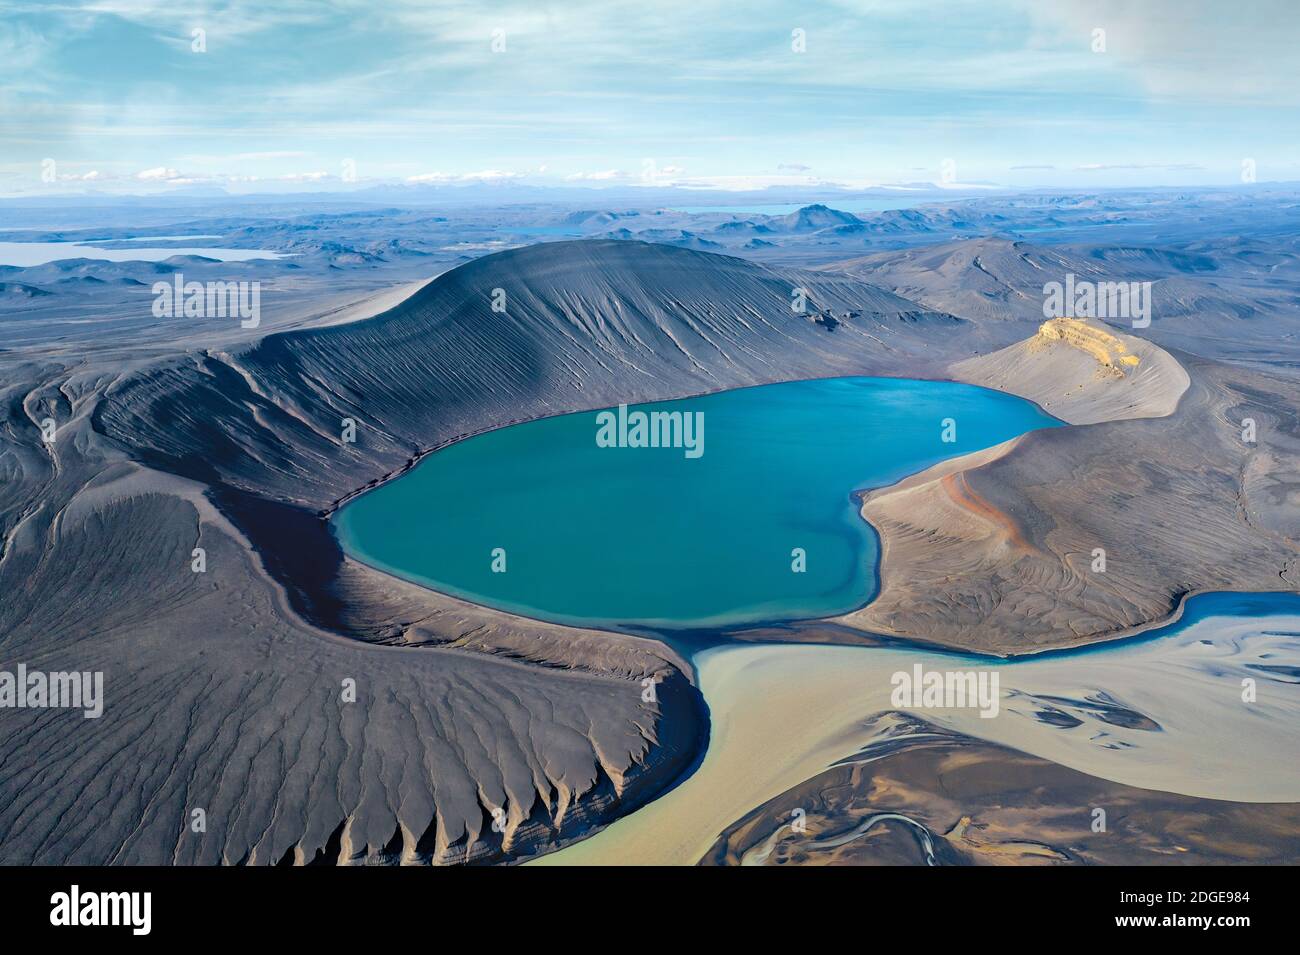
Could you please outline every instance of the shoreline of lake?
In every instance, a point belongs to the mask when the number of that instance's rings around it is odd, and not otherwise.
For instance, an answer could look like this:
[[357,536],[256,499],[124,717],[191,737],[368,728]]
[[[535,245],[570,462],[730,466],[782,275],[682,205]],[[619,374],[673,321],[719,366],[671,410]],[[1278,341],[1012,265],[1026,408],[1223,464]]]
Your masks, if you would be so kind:
[[[592,443],[585,411],[541,418],[449,442],[434,452],[413,456],[401,470],[344,499],[324,515],[344,552],[365,565],[450,596],[526,618],[620,632],[740,629],[780,621],[824,619],[869,604],[878,583],[878,534],[858,513],[857,500],[864,491],[890,485],[911,473],[1039,428],[1064,426],[1033,403],[994,389],[954,382],[869,376],[838,376],[753,386],[636,407],[669,408],[689,402],[709,417],[712,456],[678,462],[672,449],[652,449],[631,468],[616,455],[637,453],[632,449],[599,449]],[[512,562],[494,577],[485,560],[499,549]],[[514,477],[531,459],[540,471],[521,482]],[[961,434],[941,435],[942,422],[962,420]],[[543,579],[553,561],[568,561],[564,571]],[[524,559],[533,578],[510,576]],[[602,574],[621,591],[588,583]],[[622,522],[611,546],[606,521]],[[664,607],[665,591],[681,606]]]

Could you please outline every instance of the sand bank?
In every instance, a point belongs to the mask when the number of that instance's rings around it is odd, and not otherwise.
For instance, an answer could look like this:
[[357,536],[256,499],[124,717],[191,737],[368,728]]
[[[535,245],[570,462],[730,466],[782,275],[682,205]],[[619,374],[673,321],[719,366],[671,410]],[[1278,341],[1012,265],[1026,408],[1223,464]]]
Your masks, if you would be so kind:
[[[1294,748],[1293,727],[1300,714],[1300,687],[1278,668],[1300,664],[1300,615],[1257,618],[1211,617],[1151,640],[1077,654],[994,664],[1000,676],[1002,702],[999,717],[984,720],[974,708],[914,712],[942,727],[996,743],[1123,785],[1205,798],[1254,802],[1300,801],[1300,766],[1276,756]],[[693,864],[706,853],[719,833],[747,812],[869,745],[891,726],[876,715],[890,710],[891,675],[920,662],[929,669],[966,669],[991,665],[978,658],[910,650],[792,645],[722,647],[697,656],[699,683],[712,712],[713,734],[707,754],[695,774],[670,793],[588,839],[538,861],[542,864]],[[1242,703],[1241,678],[1257,680],[1258,701]]]

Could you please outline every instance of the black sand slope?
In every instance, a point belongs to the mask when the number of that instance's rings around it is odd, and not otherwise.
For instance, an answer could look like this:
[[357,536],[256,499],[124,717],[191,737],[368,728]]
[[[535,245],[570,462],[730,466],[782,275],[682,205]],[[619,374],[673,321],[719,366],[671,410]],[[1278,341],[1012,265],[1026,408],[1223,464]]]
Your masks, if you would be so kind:
[[[446,598],[359,566],[339,554],[323,517],[339,500],[404,468],[421,453],[470,433],[542,415],[792,378],[862,372],[923,374],[988,345],[979,328],[848,277],[775,271],[743,261],[668,247],[613,241],[550,244],[493,255],[447,273],[398,307],[369,321],[279,334],[229,349],[167,352],[166,342],[114,342],[70,356],[5,361],[0,483],[0,650],[7,668],[104,671],[105,708],[99,720],[59,708],[5,711],[6,746],[0,760],[0,863],[253,863],[495,860],[523,856],[601,825],[671,784],[695,756],[706,728],[697,695],[674,654],[653,642],[525,620]],[[808,312],[790,310],[795,287],[808,289]],[[48,417],[58,424],[54,442],[42,443],[39,424]],[[340,440],[345,418],[356,423],[356,443]],[[194,548],[205,550],[206,570],[192,572]],[[505,311],[492,310],[494,289],[504,290]],[[642,698],[647,679],[659,681],[654,700]],[[356,702],[343,702],[347,681],[356,681]]]
[[[674,784],[700,751],[708,725],[687,668],[667,646],[632,636],[546,624],[471,605],[391,578],[345,558],[328,531],[327,516],[341,501],[406,469],[423,454],[469,434],[541,416],[791,379],[851,374],[965,378],[1027,395],[1082,423],[919,482],[903,546],[885,547],[886,599],[860,621],[777,632],[773,637],[860,641],[877,631],[1012,654],[1035,625],[1034,650],[1050,645],[1062,614],[1069,643],[1089,642],[1167,614],[1181,593],[1206,587],[1294,589],[1294,379],[1213,359],[1222,317],[1198,331],[1198,356],[1171,357],[1152,343],[1127,340],[1140,365],[1121,376],[1066,340],[1038,345],[1023,283],[1082,265],[1082,253],[993,245],[956,256],[927,297],[965,312],[925,306],[843,271],[790,271],[679,247],[587,239],[514,249],[458,266],[380,316],[201,347],[187,328],[175,340],[107,338],[99,346],[0,352],[5,413],[0,432],[0,650],[5,668],[104,671],[105,713],[98,720],[60,709],[5,710],[7,745],[0,754],[0,862],[246,863],[503,861],[522,858],[588,833]],[[1072,610],[1077,552],[1099,540],[1122,545],[1113,587],[1089,590],[1086,618]],[[946,293],[999,275],[985,291],[1017,306],[996,318]],[[1259,421],[1260,442],[1245,448],[1231,440],[1247,415]],[[921,597],[889,584],[930,581]],[[58,425],[53,443],[41,441],[41,421]],[[206,571],[192,572],[194,548],[205,551]],[[871,278],[910,290],[913,278]],[[1206,533],[1184,533],[1194,513]]]

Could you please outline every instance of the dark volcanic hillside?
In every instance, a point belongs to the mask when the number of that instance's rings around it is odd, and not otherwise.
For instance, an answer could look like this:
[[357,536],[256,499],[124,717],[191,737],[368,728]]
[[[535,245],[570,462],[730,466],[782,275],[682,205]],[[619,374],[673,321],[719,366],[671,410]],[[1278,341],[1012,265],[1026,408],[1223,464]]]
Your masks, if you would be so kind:
[[[851,278],[810,272],[779,272],[741,260],[640,243],[587,241],[541,245],[485,257],[444,275],[391,312],[363,323],[274,335],[244,352],[190,355],[112,386],[95,414],[96,428],[162,469],[320,508],[405,465],[413,455],[466,434],[562,411],[705,392],[780,379],[862,371],[933,369],[992,340],[975,327]],[[345,417],[357,422],[357,442],[347,447],[338,439]],[[792,289],[807,288],[806,315],[791,312]],[[496,295],[504,311],[492,310]]]
[[[342,557],[321,515],[341,499],[403,468],[419,453],[469,433],[535,416],[799,377],[867,372],[924,373],[987,346],[978,327],[915,305],[847,276],[775,272],[747,262],[661,246],[612,241],[550,244],[486,257],[446,274],[398,307],[372,320],[270,336],[247,346],[133,362],[83,355],[74,364],[6,361],[2,445],[0,624],[5,658],[48,669],[104,670],[106,714],[96,721],[68,711],[14,710],[5,715],[10,757],[0,767],[0,862],[243,862],[452,861],[528,854],[601,825],[668,786],[696,754],[704,727],[697,696],[672,652],[649,641],[540,623],[473,606],[398,581]],[[55,442],[43,445],[37,424],[48,416],[58,424]],[[807,288],[808,312],[790,311],[794,288]],[[356,423],[356,443],[341,441],[345,418]],[[643,699],[644,680],[658,680],[656,699]],[[356,702],[342,702],[347,681],[356,681]],[[204,549],[206,567],[194,573],[194,548]],[[491,308],[496,289],[504,292],[504,311]],[[207,829],[192,828],[201,808]]]
[[[44,670],[103,670],[106,712],[93,721],[66,710],[6,710],[7,757],[0,764],[0,862],[445,862],[521,858],[588,833],[669,787],[698,752],[706,726],[698,696],[676,654],[652,640],[546,624],[475,606],[394,579],[343,557],[324,518],[341,500],[406,468],[422,453],[474,432],[540,416],[790,379],[846,374],[962,377],[1069,406],[1108,408],[1142,400],[1170,366],[1133,341],[1139,371],[1116,379],[1074,345],[1021,343],[1039,323],[933,311],[842,271],[792,272],[686,249],[620,240],[544,244],[485,257],[446,273],[377,318],[283,332],[217,350],[108,340],[102,349],[0,351],[5,414],[0,433],[0,644],[6,660]],[[1187,511],[1244,555],[1227,584],[1249,589],[1294,585],[1295,524],[1286,489],[1296,461],[1294,416],[1269,410],[1291,388],[1271,379],[1256,392],[1247,370],[1193,367],[1192,398],[1166,417],[1187,384],[1170,389],[1163,409],[1053,432],[1052,441],[1030,441],[970,480],[996,507],[962,495],[908,532],[911,550],[885,547],[885,584],[939,578],[925,598],[895,601],[889,632],[971,646],[970,632],[1001,650],[1033,619],[1056,641],[1056,618],[1074,613],[1069,590],[1074,527],[1134,552],[1104,582],[1088,582],[1090,619],[1070,640],[1083,643],[1167,613],[1176,594],[1208,584],[1198,538],[1151,531],[1157,521]],[[1008,262],[982,252],[963,266],[1038,271],[1046,258],[1000,246]],[[1257,417],[1264,439],[1256,450],[1205,429]],[[1191,496],[1164,472],[1215,476],[1213,499]],[[1141,521],[1097,503],[1129,496],[1142,488]],[[1116,467],[1135,447],[1158,466]],[[1044,540],[1028,558],[999,541]],[[41,441],[45,418],[58,427],[52,443]],[[1146,580],[1140,602],[1132,598],[1134,573]],[[860,639],[839,625],[827,639]]]
[[914,249],[878,253],[829,265],[828,270],[848,273],[866,281],[879,282],[921,303],[946,302],[946,309],[970,318],[998,321],[1013,319],[1038,322],[1043,320],[1043,283],[1060,279],[1067,271],[1096,281],[1103,273],[1102,266],[1060,249],[986,237]]
[[1053,245],[982,237],[917,249],[877,253],[825,266],[828,271],[842,272],[891,289],[917,303],[977,321],[1043,321],[1044,283],[1064,281],[1067,274],[1093,282],[1151,282],[1151,326],[1143,333],[1159,343],[1214,358],[1291,359],[1296,349],[1295,327],[1300,324],[1300,243],[1295,239],[1220,242],[1211,252],[1201,242],[1172,246]]

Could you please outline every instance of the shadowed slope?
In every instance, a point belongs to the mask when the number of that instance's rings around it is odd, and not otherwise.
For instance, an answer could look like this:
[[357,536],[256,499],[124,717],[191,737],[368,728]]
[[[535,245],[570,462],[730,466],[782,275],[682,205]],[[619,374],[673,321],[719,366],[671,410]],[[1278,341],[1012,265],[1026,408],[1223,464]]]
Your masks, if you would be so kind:
[[[985,340],[977,328],[845,277],[776,272],[744,261],[667,247],[623,242],[579,242],[542,245],[487,257],[446,274],[389,313],[364,323],[276,335],[243,352],[187,356],[115,385],[96,412],[96,428],[118,439],[149,465],[220,487],[219,502],[253,540],[303,613],[367,639],[428,639],[432,629],[425,616],[445,613],[444,601],[382,577],[382,586],[341,554],[316,514],[414,463],[421,454],[472,433],[555,413],[694,394],[772,381],[869,371],[898,374],[942,366],[953,353],[970,354]],[[805,289],[806,314],[791,312],[793,289]],[[274,540],[288,533],[312,546],[279,547]],[[356,443],[340,440],[347,420],[356,423]],[[465,605],[456,614],[478,615]]]
[[[554,243],[486,257],[447,273],[386,314],[345,325],[277,334],[239,347],[128,361],[88,353],[67,364],[2,355],[5,416],[0,434],[0,590],[0,651],[35,668],[105,670],[105,716],[95,721],[61,710],[5,710],[6,751],[0,761],[0,861],[447,861],[520,857],[587,833],[671,785],[698,751],[704,726],[698,698],[674,653],[646,640],[531,621],[441,596],[358,565],[342,556],[323,517],[341,500],[406,468],[424,452],[478,431],[539,416],[798,378],[852,374],[946,377],[951,364],[1025,337],[1021,323],[976,323],[925,309],[843,274],[776,271],[731,258],[632,242]],[[1004,545],[975,561],[939,527],[917,529],[916,578],[927,598],[882,603],[881,630],[998,649],[1028,625],[1033,645],[1095,638],[1163,614],[1189,585],[1277,586],[1276,556],[1296,531],[1284,474],[1294,471],[1296,423],[1242,372],[1189,365],[1194,383],[1174,416],[1044,432],[969,478],[970,488],[1036,549],[1024,563]],[[1086,591],[1080,617],[1077,556],[1096,540],[1119,543],[1112,591]],[[1232,448],[1228,425],[1253,412],[1270,441],[1252,454]],[[59,424],[54,444],[42,443],[37,424],[48,415]],[[193,547],[206,549],[206,572],[191,572]],[[340,702],[345,679],[356,680],[357,702]],[[205,833],[187,825],[195,808],[206,810]],[[807,312],[791,312],[797,289],[806,290]],[[356,443],[342,441],[346,418],[356,425]]]
[[[84,356],[77,367],[10,363],[6,368],[0,575],[0,644],[6,659],[45,669],[105,671],[105,713],[96,721],[62,710],[5,711],[6,753],[0,764],[0,859],[11,862],[238,862],[459,861],[524,856],[588,832],[666,788],[689,764],[705,732],[699,701],[674,653],[648,641],[524,620],[439,595],[355,564],[341,555],[323,517],[338,501],[403,469],[422,452],[473,432],[540,415],[798,377],[936,367],[971,327],[850,279],[777,273],[740,261],[636,243],[559,243],[492,256],[447,273],[389,312],[367,321],[273,335],[239,348],[178,354],[123,371],[120,359]],[[792,290],[807,285],[810,314],[791,313]],[[37,425],[47,415],[59,423],[55,443],[42,444]],[[194,547],[205,549],[206,570],[192,573]],[[345,417],[356,424],[356,443],[341,441]],[[936,325],[946,331],[943,351],[928,343]],[[205,831],[190,826],[196,808],[205,811]],[[503,313],[490,307],[497,288],[505,292]],[[349,680],[356,682],[356,702],[342,701]],[[341,635],[407,646],[369,646]]]
[[[924,330],[933,325],[952,327],[978,339],[976,329],[855,280],[812,273],[779,273],[745,261],[662,246],[623,242],[576,242],[541,245],[485,257],[441,276],[394,310],[364,323],[270,336],[249,350],[189,356],[112,388],[96,422],[108,434],[122,433],[134,447],[177,472],[251,487],[270,496],[303,501],[340,496],[405,463],[412,454],[468,433],[547,414],[790,378],[858,370],[867,359],[877,368],[908,368],[942,362],[953,350],[934,344]],[[341,422],[351,416],[358,424],[356,445],[341,445]],[[792,291],[808,288],[807,315],[791,313]],[[824,311],[838,322],[833,332],[813,320]],[[356,474],[340,488],[329,473],[341,470]]]

